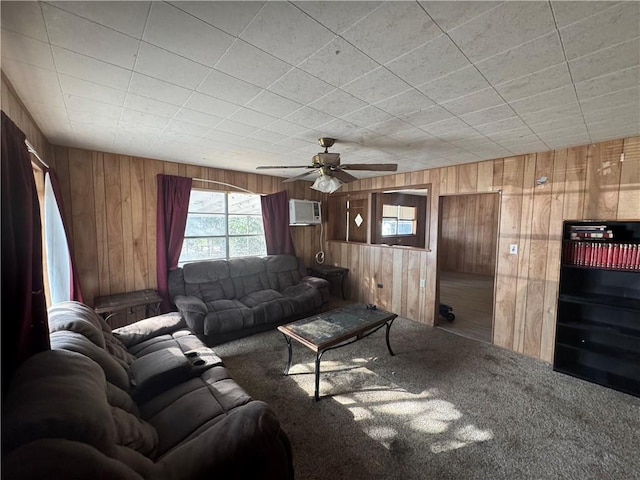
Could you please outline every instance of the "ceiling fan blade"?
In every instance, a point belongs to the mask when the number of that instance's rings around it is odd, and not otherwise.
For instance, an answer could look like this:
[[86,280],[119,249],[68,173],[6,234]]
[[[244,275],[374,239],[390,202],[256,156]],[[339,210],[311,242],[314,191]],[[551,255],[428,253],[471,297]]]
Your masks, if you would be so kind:
[[289,178],[285,180],[283,180],[283,183],[296,181],[314,173],[315,173],[315,170],[310,170],[312,171],[304,172],[304,173],[291,178]]
[[315,168],[317,167],[306,165],[304,166],[257,166],[256,169],[282,169],[301,168]]
[[332,175],[342,182],[345,183],[349,183],[358,179],[348,173],[341,170],[342,169],[335,168],[337,169],[331,169],[330,171],[330,175]]
[[348,170],[358,170],[381,171],[397,171],[398,165],[396,164],[377,164],[373,163],[371,164],[353,164],[341,165],[341,168]]

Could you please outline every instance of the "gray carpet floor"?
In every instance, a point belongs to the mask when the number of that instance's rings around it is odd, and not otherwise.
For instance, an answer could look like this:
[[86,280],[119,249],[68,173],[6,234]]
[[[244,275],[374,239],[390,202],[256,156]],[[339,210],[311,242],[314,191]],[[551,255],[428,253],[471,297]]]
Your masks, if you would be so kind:
[[391,330],[391,343],[396,355],[390,357],[384,341],[384,329],[347,347],[327,352],[323,357],[319,402],[313,400],[315,353],[294,341],[294,362],[288,377],[282,374],[286,359],[285,337],[275,330],[215,347],[236,380],[255,398],[266,401],[274,409],[291,440],[297,479],[457,479],[594,479],[640,480],[640,399],[552,371],[549,364],[398,317]]

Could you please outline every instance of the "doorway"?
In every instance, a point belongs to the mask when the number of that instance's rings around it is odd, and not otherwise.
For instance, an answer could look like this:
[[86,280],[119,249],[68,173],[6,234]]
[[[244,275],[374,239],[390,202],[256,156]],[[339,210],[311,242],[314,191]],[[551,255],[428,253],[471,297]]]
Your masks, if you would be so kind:
[[445,330],[473,339],[492,343],[495,274],[498,231],[499,193],[484,193],[441,196],[439,200],[438,267],[438,291],[440,305],[451,306],[451,311],[447,312],[441,307],[442,314],[437,317],[436,325]]

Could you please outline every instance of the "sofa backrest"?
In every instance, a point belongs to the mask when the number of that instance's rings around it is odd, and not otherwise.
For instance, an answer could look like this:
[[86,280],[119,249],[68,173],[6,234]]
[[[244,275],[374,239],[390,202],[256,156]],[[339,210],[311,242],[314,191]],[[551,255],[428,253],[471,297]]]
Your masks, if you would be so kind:
[[228,260],[220,260],[196,262],[187,264],[169,273],[169,291],[172,299],[179,295],[193,296],[202,299],[205,303],[223,299],[238,299],[255,292],[267,289],[282,290],[298,283],[304,274],[302,264],[296,256],[290,255],[271,255],[263,257],[245,257]]

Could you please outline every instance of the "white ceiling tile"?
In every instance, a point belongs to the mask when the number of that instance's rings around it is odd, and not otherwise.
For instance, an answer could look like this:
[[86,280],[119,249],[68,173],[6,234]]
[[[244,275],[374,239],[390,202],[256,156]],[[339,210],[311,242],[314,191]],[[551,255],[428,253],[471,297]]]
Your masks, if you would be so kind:
[[489,84],[473,65],[469,66],[419,86],[418,89],[424,93],[430,98],[436,102],[441,103],[467,95],[473,92],[489,88]]
[[575,103],[577,99],[573,85],[566,86],[544,92],[533,96],[510,102],[513,109],[520,115],[531,113],[550,108],[554,106]]
[[165,129],[164,132],[170,135],[172,134],[187,135],[196,137],[204,135],[209,129],[206,127],[187,122],[176,120],[170,120]]
[[268,115],[246,108],[239,108],[234,114],[229,117],[231,120],[248,125],[256,127],[261,128],[277,120],[274,116]]
[[584,112],[583,116],[587,125],[594,123],[605,121],[611,121],[612,118],[630,118],[637,117],[640,123],[640,103],[636,103],[599,110],[595,110]]
[[559,139],[564,136],[568,136],[573,137],[579,135],[585,136],[588,142],[588,136],[586,127],[584,124],[580,124],[576,125],[575,124],[565,128],[557,128],[553,130],[549,130],[545,132],[539,132],[538,135],[542,141],[546,142]]
[[375,103],[382,100],[396,95],[410,89],[409,85],[383,67],[382,66],[347,84],[342,87],[343,90],[369,103]]
[[341,38],[336,38],[311,56],[297,67],[336,87],[340,87],[345,84],[371,71],[379,65]]
[[5,29],[28,36],[35,39],[47,42],[48,40],[46,29],[39,2],[27,2],[5,1],[0,4],[1,13],[0,18],[2,29]]
[[538,139],[537,141],[515,145],[508,148],[511,153],[515,155],[530,154],[528,153],[543,152],[547,151],[552,147],[550,147]]
[[367,129],[378,134],[383,135],[390,135],[396,133],[414,129],[415,127],[409,123],[401,119],[397,118],[390,120],[384,121],[378,124],[369,126]]
[[398,132],[393,132],[388,134],[387,137],[406,145],[409,144],[414,144],[421,141],[427,141],[433,137],[429,134],[422,130],[417,128],[411,128]]
[[455,115],[460,115],[496,106],[504,103],[504,100],[496,92],[492,87],[477,91],[463,97],[447,102],[441,104],[442,106]]
[[367,104],[361,100],[341,90],[337,89],[334,91],[310,104],[311,107],[334,116],[335,117],[339,117],[347,114],[364,107]]
[[469,65],[469,62],[447,35],[441,35],[427,43],[392,61],[387,64],[388,68],[412,85],[417,86],[462,68]]
[[189,13],[207,23],[218,28],[227,33],[233,36],[238,36],[260,10],[265,2],[247,1],[177,1],[171,3],[175,7]]
[[365,128],[370,125],[394,118],[393,116],[373,106],[369,105],[361,109],[341,117],[344,120]]
[[198,88],[197,91],[220,99],[232,104],[243,105],[255,97],[263,90],[262,88],[231,76],[217,70],[213,69]]
[[59,107],[64,107],[64,101],[58,78],[55,72],[11,60],[2,60],[2,71],[5,73],[21,99],[29,105],[32,102],[44,104],[52,108]]
[[233,37],[214,27],[164,2],[152,2],[152,6],[143,37],[145,41],[208,66],[213,67],[233,42]]
[[640,134],[640,124],[633,122],[625,126],[617,125],[604,124],[602,129],[594,130],[590,129],[590,143],[602,142],[607,140],[624,138],[628,137],[637,136]]
[[417,127],[421,127],[427,125],[444,120],[452,118],[454,116],[439,105],[436,105],[399,117],[404,121],[409,123]]
[[640,64],[640,39],[636,38],[627,42],[601,50],[592,54],[577,58],[569,62],[569,67],[574,82],[579,82],[620,70],[623,70]]
[[335,33],[340,33],[354,24],[363,18],[380,5],[383,2],[359,1],[355,2],[351,1],[302,1],[298,2],[294,2],[295,5]]
[[291,69],[291,66],[273,56],[268,54],[249,44],[241,40],[236,40],[216,65],[216,69],[235,77],[265,88],[280,78]]
[[297,102],[304,104],[308,104],[334,90],[334,87],[327,83],[314,77],[300,69],[294,68],[272,85],[269,90]]
[[431,17],[443,30],[448,31],[479,16],[500,5],[501,2],[489,1],[422,1],[420,2],[427,11]]
[[571,84],[571,80],[567,65],[563,63],[535,73],[511,81],[496,85],[495,88],[503,97],[508,102],[532,96],[550,90],[556,89]]
[[515,115],[513,110],[506,104],[493,107],[487,109],[466,114],[461,116],[461,119],[468,123],[469,125],[474,126],[490,123],[509,118]]
[[140,125],[158,130],[165,128],[169,122],[168,118],[155,115],[137,110],[124,108],[120,120],[120,126],[128,127],[135,130],[137,133],[139,124]]
[[135,71],[139,73],[190,89],[196,89],[208,74],[210,69],[202,65],[168,51],[142,41],[135,66]]
[[180,106],[184,104],[191,94],[191,91],[182,87],[175,85],[150,77],[134,72],[132,76],[129,92],[145,97]]
[[625,2],[561,29],[560,34],[568,60],[570,60],[590,53],[640,36],[640,2]]
[[490,136],[492,134],[513,130],[527,128],[527,126],[523,120],[518,117],[508,117],[508,118],[495,122],[482,124],[475,127],[476,130],[486,136]]
[[565,61],[564,55],[557,30],[548,34],[479,62],[475,64],[489,82],[493,84],[505,82],[556,65]]
[[304,107],[283,118],[288,121],[308,128],[315,128],[328,122],[334,119],[335,117],[310,107]]
[[[347,139],[355,137],[362,128],[357,125],[342,119],[334,119],[321,127],[323,135],[340,139]],[[322,151],[319,147],[317,151]]]
[[1,48],[3,61],[6,59],[18,61],[50,70],[55,70],[51,48],[48,43],[29,37],[3,29],[2,32],[2,43]]
[[523,127],[497,132],[489,133],[484,134],[495,142],[505,146],[517,142],[530,141],[537,138],[531,129],[526,125]]
[[250,139],[257,140],[264,144],[274,144],[282,141],[289,137],[285,136],[285,135],[270,131],[266,130],[257,130],[249,136]]
[[423,44],[442,33],[416,2],[387,2],[372,12],[353,26],[342,33],[342,37],[375,60],[380,63],[386,63],[397,57],[400,52],[407,52]]
[[129,92],[125,98],[124,107],[146,113],[149,113],[167,118],[171,118],[177,112],[179,108],[178,106],[138,95]]
[[[68,108],[68,116],[70,121],[77,124],[84,123],[104,126],[105,129],[111,129],[116,128],[121,111],[118,111],[114,116],[110,110],[112,106],[104,104],[99,104],[94,108],[81,107],[77,109]],[[87,99],[75,98],[80,102]]]
[[556,114],[555,116],[551,117],[544,122],[532,123],[527,123],[534,132],[538,135],[544,135],[549,136],[554,135],[560,137],[563,135],[563,131],[572,128],[584,127],[585,124],[582,116],[578,114],[572,116]]
[[477,62],[532,40],[554,30],[555,26],[551,10],[547,2],[505,2],[498,7],[450,31],[449,34],[454,41],[472,62]]
[[149,10],[151,2],[141,1],[136,1],[120,2],[114,5],[112,2],[74,1],[56,1],[55,6],[69,12],[120,32],[134,37],[140,39],[142,35]]
[[620,2],[604,1],[575,1],[555,0],[551,2],[557,24],[561,28],[595,14],[603,10],[613,7]]
[[[51,44],[59,46],[124,68],[132,69],[138,49],[139,41],[128,36],[61,10],[49,4],[43,3],[42,7]],[[106,44],[110,48],[105,48]]]
[[376,103],[375,106],[386,112],[396,116],[408,114],[427,107],[433,105],[433,101],[416,89],[411,89],[404,92]]
[[247,107],[256,111],[280,117],[284,117],[301,108],[303,105],[267,90],[264,90],[252,100],[246,104]]
[[449,119],[434,123],[429,124],[421,127],[426,131],[434,135],[439,136],[438,135],[462,130],[466,130],[470,128],[467,124],[458,118],[453,117]]
[[204,138],[206,138],[212,141],[231,144],[240,143],[244,140],[244,137],[221,131],[222,130],[212,130],[206,133]]
[[583,112],[587,113],[595,110],[599,110],[607,108],[611,108],[616,106],[635,105],[640,105],[640,86],[636,86],[636,87],[596,97],[580,102]]
[[599,96],[640,85],[640,67],[636,66],[625,70],[618,71],[608,75],[591,79],[575,84],[577,94],[581,102],[590,98]]
[[131,71],[105,62],[58,47],[53,45],[52,50],[55,61],[57,71],[61,73],[99,84],[126,91],[130,81],[131,75]]
[[296,65],[317,51],[319,47],[332,40],[335,36],[334,34],[294,6],[285,2],[267,2],[257,15],[239,37],[245,41],[291,64]]
[[78,96],[117,106],[123,106],[124,100],[126,93],[125,91],[112,88],[63,74],[58,75],[62,90],[65,94]]
[[104,103],[91,99],[70,95],[65,96],[65,102],[68,112],[73,112],[77,113],[81,112],[88,113],[103,118],[105,122],[109,123],[118,121],[123,111],[122,107],[117,106]]
[[288,137],[277,143],[291,150],[295,150],[307,146],[308,142],[306,140],[302,140],[295,137]]
[[289,136],[296,136],[301,135],[307,133],[309,129],[305,127],[289,122],[285,120],[279,120],[277,121],[265,126],[265,130],[273,131],[274,132]]
[[181,108],[174,117],[174,119],[195,124],[201,126],[210,128],[215,126],[223,120],[223,118],[212,114],[204,113],[199,111],[193,110],[186,108]]

